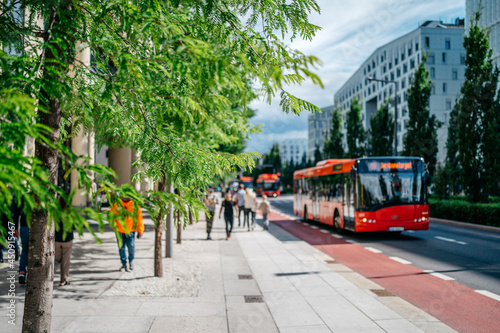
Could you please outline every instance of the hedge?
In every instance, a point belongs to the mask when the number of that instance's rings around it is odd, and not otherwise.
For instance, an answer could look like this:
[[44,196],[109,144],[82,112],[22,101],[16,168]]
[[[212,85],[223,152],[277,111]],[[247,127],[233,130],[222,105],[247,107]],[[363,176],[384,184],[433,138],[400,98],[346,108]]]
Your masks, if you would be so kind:
[[431,217],[440,218],[482,225],[500,227],[500,202],[486,203],[471,203],[460,199],[438,200],[440,199],[429,198],[429,209]]

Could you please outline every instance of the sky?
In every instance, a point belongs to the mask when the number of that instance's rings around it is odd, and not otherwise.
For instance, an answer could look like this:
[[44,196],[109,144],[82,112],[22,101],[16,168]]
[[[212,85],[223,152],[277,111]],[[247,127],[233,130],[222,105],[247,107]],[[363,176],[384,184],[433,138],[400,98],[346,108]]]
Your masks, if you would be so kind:
[[[323,83],[324,89],[307,81],[301,85],[288,87],[287,91],[322,108],[333,104],[333,95],[377,48],[415,29],[427,20],[441,20],[447,23],[452,22],[457,18],[465,18],[465,0],[317,0],[322,12],[310,16],[310,22],[323,28],[312,41],[296,40],[289,45],[307,55],[314,55],[322,61],[322,65],[316,71]],[[264,153],[269,151],[273,143],[292,138],[307,138],[307,122],[308,112],[303,112],[300,116],[283,114],[277,97],[270,105],[262,99],[251,102],[250,107],[257,111],[256,116],[250,120],[253,125],[262,124],[262,132],[250,136],[245,151]]]

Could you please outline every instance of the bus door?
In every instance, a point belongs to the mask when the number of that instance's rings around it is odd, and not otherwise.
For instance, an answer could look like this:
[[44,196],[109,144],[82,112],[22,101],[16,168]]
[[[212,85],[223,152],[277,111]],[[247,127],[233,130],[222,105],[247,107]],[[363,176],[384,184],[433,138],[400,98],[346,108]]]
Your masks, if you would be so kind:
[[313,182],[314,192],[312,198],[312,207],[313,219],[319,219],[320,215],[320,206],[319,201],[320,197],[319,195],[320,190],[319,186],[320,186],[318,179],[314,179]]
[[300,179],[296,179],[295,182],[295,194],[294,199],[295,197],[295,203],[296,211],[302,211],[303,207],[302,201],[303,191],[303,184],[304,180],[302,178]]
[[354,230],[355,227],[354,222],[355,211],[354,206],[354,197],[355,189],[352,182],[348,177],[344,177],[344,189],[343,204],[344,224],[344,228],[351,230]]

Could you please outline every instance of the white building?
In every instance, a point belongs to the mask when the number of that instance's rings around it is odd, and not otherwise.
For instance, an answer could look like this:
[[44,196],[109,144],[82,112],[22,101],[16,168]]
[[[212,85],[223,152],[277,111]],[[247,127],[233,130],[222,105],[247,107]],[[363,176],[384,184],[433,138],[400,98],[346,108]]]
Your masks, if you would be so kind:
[[302,161],[303,156],[306,152],[306,147],[307,139],[287,139],[279,143],[280,158],[282,163],[289,163],[293,160],[294,164],[299,163]]
[[471,24],[471,19],[478,10],[478,8],[481,12],[481,16],[479,22],[479,26],[490,28],[489,38],[490,46],[494,52],[492,57],[495,63],[500,66],[500,0],[466,0],[466,17],[465,26],[466,30],[470,28]]
[[317,147],[319,147],[320,151],[323,152],[325,138],[327,138],[332,125],[331,122],[334,109],[334,105],[321,108],[322,113],[311,114],[308,118],[308,132],[307,155],[307,159],[314,161],[314,153]]
[[[416,68],[420,64],[423,52],[428,54],[426,66],[433,84],[432,92],[429,103],[431,114],[435,115],[444,125],[438,130],[438,161],[444,161],[446,154],[446,141],[449,116],[464,80],[465,66],[465,50],[463,46],[463,37],[464,31],[463,20],[456,19],[455,24],[447,24],[437,21],[428,21],[424,23],[415,30],[377,49],[368,58],[360,67],[334,95],[334,102],[339,105],[342,113],[343,146],[347,150],[346,136],[347,132],[346,116],[353,98],[359,97],[362,108],[362,122],[367,131],[370,127],[370,119],[384,101],[390,97],[394,98],[394,83],[386,83],[371,81],[367,78],[395,81],[397,86],[397,99],[398,123],[397,127],[398,155],[402,152],[409,119],[407,100],[407,89]],[[389,109],[394,116],[394,104]]]

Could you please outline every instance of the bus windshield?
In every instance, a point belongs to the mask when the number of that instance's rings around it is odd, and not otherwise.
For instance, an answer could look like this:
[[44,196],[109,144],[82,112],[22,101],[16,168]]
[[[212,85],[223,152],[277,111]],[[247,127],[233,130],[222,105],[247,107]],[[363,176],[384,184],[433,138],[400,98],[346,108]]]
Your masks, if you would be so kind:
[[409,161],[407,165],[402,164],[393,168],[373,168],[373,163],[366,169],[360,166],[358,177],[358,210],[363,211],[370,211],[389,206],[409,204],[426,204],[426,193],[424,183],[424,176],[423,163],[417,160]]
[[278,182],[274,180],[267,180],[269,181],[264,181],[262,184],[262,189],[266,191],[274,191],[278,190]]

